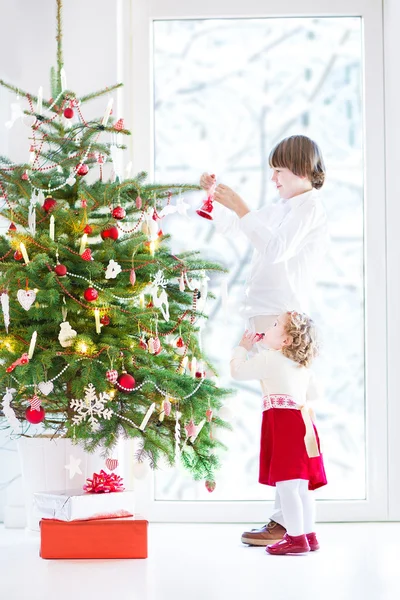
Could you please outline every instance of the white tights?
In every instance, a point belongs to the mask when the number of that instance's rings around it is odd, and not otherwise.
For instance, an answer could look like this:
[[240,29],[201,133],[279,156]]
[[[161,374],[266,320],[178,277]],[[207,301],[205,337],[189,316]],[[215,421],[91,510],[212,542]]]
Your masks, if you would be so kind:
[[308,488],[308,480],[294,479],[277,482],[276,487],[279,495],[285,526],[288,534],[292,536],[297,536],[314,532],[315,516],[315,507],[313,494]]

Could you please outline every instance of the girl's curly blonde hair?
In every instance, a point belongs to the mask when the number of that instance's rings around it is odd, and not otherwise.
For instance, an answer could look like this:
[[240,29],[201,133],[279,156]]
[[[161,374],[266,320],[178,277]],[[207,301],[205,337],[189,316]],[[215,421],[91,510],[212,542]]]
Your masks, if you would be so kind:
[[296,362],[301,366],[308,367],[311,363],[318,353],[318,343],[317,343],[315,327],[312,319],[305,314],[292,311],[287,313],[287,318],[285,326],[285,331],[293,340],[291,344],[283,347],[282,352],[285,356]]

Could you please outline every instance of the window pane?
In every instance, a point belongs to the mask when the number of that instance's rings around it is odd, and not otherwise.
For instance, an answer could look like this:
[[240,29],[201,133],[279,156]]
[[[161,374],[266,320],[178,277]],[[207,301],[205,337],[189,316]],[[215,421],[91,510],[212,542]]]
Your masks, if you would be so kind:
[[[328,176],[322,196],[328,214],[332,239],[331,250],[320,273],[313,300],[312,314],[319,326],[324,349],[316,367],[325,389],[326,399],[319,412],[319,429],[323,443],[329,484],[319,492],[319,498],[340,499],[365,498],[365,425],[363,231],[363,152],[362,25],[360,18],[341,18],[282,18],[158,21],[154,25],[155,126],[155,176],[160,181],[197,182],[202,171],[216,172],[218,180],[237,190],[254,210],[277,199],[268,166],[268,151],[282,138],[296,133],[308,135],[320,144],[326,161]],[[228,403],[233,413],[234,431],[223,438],[229,447],[213,493],[208,495],[203,483],[193,483],[177,469],[156,474],[155,498],[159,500],[243,500],[272,498],[274,490],[258,484],[258,440],[260,424],[260,391],[258,383],[235,383],[238,393]],[[204,195],[200,193],[184,198],[191,204],[190,221],[179,215],[168,216],[162,229],[174,235],[174,250],[200,249],[207,257],[218,259],[229,268],[229,313],[224,319],[220,299],[209,304],[210,319],[204,330],[203,344],[221,373],[221,385],[232,387],[228,369],[231,349],[237,342],[244,325],[238,312],[252,251],[246,240],[224,238],[215,233],[212,225],[194,214]],[[211,282],[218,297],[220,279]]]

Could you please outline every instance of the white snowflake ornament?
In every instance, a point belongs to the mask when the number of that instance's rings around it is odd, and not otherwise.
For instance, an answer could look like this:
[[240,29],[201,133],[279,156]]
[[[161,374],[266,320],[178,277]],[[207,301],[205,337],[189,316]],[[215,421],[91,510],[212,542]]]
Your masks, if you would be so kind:
[[106,402],[110,399],[110,396],[104,392],[97,394],[96,390],[92,383],[89,383],[85,388],[85,395],[84,399],[72,399],[70,402],[70,406],[77,414],[73,417],[72,422],[73,425],[78,425],[85,421],[89,423],[93,432],[97,432],[100,427],[99,418],[110,420],[111,416],[114,414],[113,410],[105,407]]

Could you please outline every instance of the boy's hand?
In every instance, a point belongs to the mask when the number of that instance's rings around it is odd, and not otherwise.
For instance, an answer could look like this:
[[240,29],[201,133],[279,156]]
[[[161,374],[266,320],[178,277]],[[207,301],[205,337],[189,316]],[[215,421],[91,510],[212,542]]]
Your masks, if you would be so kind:
[[249,212],[250,212],[248,207],[241,197],[233,190],[229,187],[222,184],[219,184],[216,188],[214,195],[214,200],[218,202],[229,209],[233,210],[240,218]]
[[215,184],[215,175],[211,175],[207,173],[203,173],[201,176],[200,181],[200,185],[205,191],[209,192],[214,184]]
[[258,333],[253,333],[246,330],[241,340],[238,345],[245,348],[248,352],[253,346],[253,345],[262,339]]

